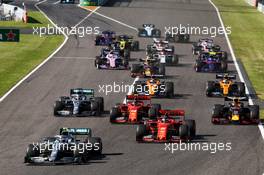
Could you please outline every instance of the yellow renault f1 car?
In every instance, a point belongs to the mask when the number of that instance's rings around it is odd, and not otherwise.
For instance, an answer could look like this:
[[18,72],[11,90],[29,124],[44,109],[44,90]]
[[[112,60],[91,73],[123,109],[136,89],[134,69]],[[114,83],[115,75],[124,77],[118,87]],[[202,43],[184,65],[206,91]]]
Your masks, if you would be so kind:
[[233,80],[237,79],[235,75],[223,74],[217,74],[216,77],[216,79],[221,79],[217,81],[208,81],[206,85],[206,95],[209,97],[219,97],[224,96],[222,97],[231,96],[237,96],[244,97],[245,95],[245,84],[242,82],[234,82]]
[[136,81],[134,85],[133,92],[133,94],[146,95],[147,95],[154,97],[169,97],[169,98],[174,96],[174,86],[173,82],[169,82],[161,81],[158,79],[151,78],[145,81]]
[[133,36],[123,35],[119,35],[117,38],[116,44],[117,43],[119,43],[119,46],[121,50],[128,49],[130,51],[139,51],[139,41],[137,41],[133,40]]
[[259,122],[259,106],[257,105],[246,105],[245,106],[243,102],[240,101],[248,101],[247,97],[227,97],[226,96],[225,101],[232,101],[231,103],[222,105],[218,104],[214,105],[214,107],[212,111],[212,115],[211,122],[214,124],[258,124]]

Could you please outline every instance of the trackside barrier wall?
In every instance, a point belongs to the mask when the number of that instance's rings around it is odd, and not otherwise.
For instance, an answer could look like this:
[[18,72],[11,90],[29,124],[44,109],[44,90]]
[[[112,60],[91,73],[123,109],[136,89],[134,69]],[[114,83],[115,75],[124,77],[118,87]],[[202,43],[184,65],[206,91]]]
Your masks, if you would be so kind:
[[9,15],[13,16],[14,20],[17,21],[22,21],[27,22],[28,17],[27,16],[27,11],[26,11],[23,9],[19,7],[12,5],[6,4],[2,4],[2,7],[4,15]]
[[108,0],[80,0],[80,5],[83,6],[101,6],[105,4]]

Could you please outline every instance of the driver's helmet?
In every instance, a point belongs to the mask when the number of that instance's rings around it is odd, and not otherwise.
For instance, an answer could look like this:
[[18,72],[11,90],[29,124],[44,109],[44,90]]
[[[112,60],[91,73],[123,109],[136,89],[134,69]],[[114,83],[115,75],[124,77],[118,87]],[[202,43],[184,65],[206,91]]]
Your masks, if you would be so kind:
[[80,95],[78,94],[72,94],[71,96],[73,101],[74,99],[75,101],[80,100]]
[[224,79],[223,82],[224,84],[228,84],[228,80],[226,79]]
[[224,74],[224,79],[228,79],[228,74]]
[[148,81],[152,84],[156,83],[155,82],[155,79],[152,78]]
[[68,134],[70,135],[63,135],[59,138],[59,142],[62,143],[69,143],[73,141],[73,139],[72,135]]
[[165,114],[161,120],[164,124],[168,119],[169,117],[168,113],[165,113]]
[[233,102],[232,106],[237,107],[241,106],[240,105],[240,102],[238,98],[235,98],[233,101]]

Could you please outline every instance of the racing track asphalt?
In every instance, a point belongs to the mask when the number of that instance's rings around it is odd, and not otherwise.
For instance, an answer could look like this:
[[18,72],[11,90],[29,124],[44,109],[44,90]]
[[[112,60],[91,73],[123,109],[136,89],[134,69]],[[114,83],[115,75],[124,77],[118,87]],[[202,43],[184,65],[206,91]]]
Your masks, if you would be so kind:
[[[0,162],[1,174],[11,175],[22,174],[85,174],[98,175],[125,174],[129,175],[142,174],[205,174],[212,175],[233,174],[237,175],[248,174],[263,174],[263,142],[257,126],[215,126],[210,123],[210,115],[211,107],[216,103],[222,103],[224,99],[207,98],[204,93],[206,80],[214,80],[215,74],[205,73],[196,73],[193,69],[194,58],[191,53],[191,44],[175,44],[176,53],[180,55],[180,65],[176,67],[167,67],[168,80],[175,82],[175,99],[153,99],[155,103],[161,103],[164,108],[182,108],[186,110],[187,117],[195,119],[197,123],[198,142],[232,142],[232,151],[223,151],[212,154],[207,151],[177,151],[173,154],[164,151],[164,144],[138,144],[135,140],[135,126],[111,125],[107,114],[101,117],[83,118],[55,118],[52,114],[52,107],[54,102],[59,96],[68,94],[70,88],[79,87],[97,88],[97,95],[105,96],[105,107],[108,112],[115,103],[124,101],[125,93],[113,94],[106,96],[98,92],[98,84],[107,84],[115,82],[126,84],[130,84],[134,81],[129,75],[129,71],[106,71],[96,70],[92,60],[83,57],[95,57],[98,53],[101,47],[95,47],[93,42],[94,36],[88,36],[77,41],[75,37],[70,37],[67,44],[49,61],[23,83],[0,104],[1,121],[0,126]],[[131,0],[124,3],[113,1],[109,7],[101,7],[97,12],[121,21],[135,27],[139,27],[144,23],[152,23],[162,30],[166,26],[175,26],[179,24],[189,24],[193,26],[220,26],[219,21],[214,9],[207,0],[188,1],[184,0],[168,0],[164,1],[154,0]],[[59,128],[64,126],[73,127],[92,127],[94,135],[102,137],[103,141],[105,158],[101,160],[93,160],[88,165],[48,166],[27,166],[23,163],[23,159],[27,145],[42,137],[56,134]],[[49,1],[39,6],[53,21],[60,25],[73,26],[89,13],[72,5],[53,5],[53,1]],[[85,26],[99,26],[100,30],[111,29],[121,33],[136,35],[136,31],[94,14],[80,25]],[[228,50],[224,36],[219,36],[214,39],[216,43],[221,45],[224,50]],[[141,49],[144,49],[151,39],[140,39]],[[131,57],[138,58],[144,56],[144,51],[133,53]],[[191,35],[191,41],[195,41],[202,36]],[[231,60],[230,71],[236,73]]]

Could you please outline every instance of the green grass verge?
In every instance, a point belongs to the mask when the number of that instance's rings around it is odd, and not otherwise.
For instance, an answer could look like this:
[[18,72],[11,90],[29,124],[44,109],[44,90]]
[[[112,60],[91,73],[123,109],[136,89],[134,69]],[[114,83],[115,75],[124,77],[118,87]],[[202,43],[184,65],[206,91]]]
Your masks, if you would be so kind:
[[263,53],[264,45],[264,37],[263,33],[264,25],[264,15],[256,10],[255,8],[250,6],[243,0],[213,0],[213,1],[219,9],[224,22],[225,26],[232,26],[232,34],[229,36],[237,58],[241,60],[258,95],[262,99],[264,99],[264,51]]
[[35,67],[39,64],[46,58],[63,42],[64,38],[62,35],[57,35],[47,36],[41,37],[33,35],[23,35],[23,33],[20,37],[20,42],[16,43],[12,43],[4,42],[0,43],[0,84],[0,97],[13,86],[28,73]]
[[9,27],[26,28],[33,28],[33,26],[36,27],[47,26],[49,24],[51,25],[50,21],[46,18],[38,11],[29,11],[28,14],[29,18],[28,23],[25,23],[21,21],[0,21],[0,27]]

